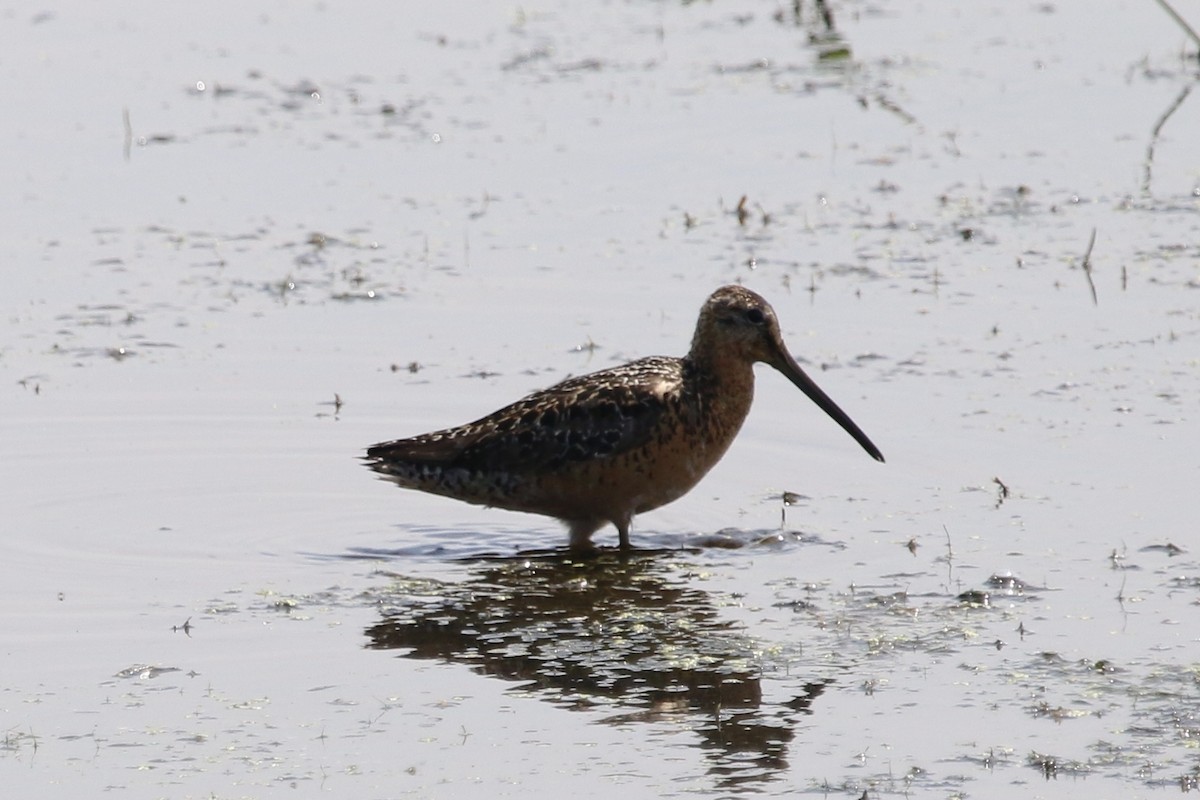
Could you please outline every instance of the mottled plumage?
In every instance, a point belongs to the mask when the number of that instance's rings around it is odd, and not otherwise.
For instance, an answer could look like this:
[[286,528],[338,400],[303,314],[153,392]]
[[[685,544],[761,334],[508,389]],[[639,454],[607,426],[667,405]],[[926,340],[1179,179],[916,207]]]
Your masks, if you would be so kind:
[[534,393],[479,420],[461,426],[371,446],[365,455],[369,467],[396,484],[477,504],[553,516],[568,525],[572,548],[591,548],[590,535],[609,522],[618,528],[621,548],[629,548],[629,528],[633,516],[671,502],[689,491],[720,459],[734,439],[749,410],[753,395],[753,363],[764,362],[779,370],[829,414],[875,458],[883,462],[882,454],[858,427],[807,376],[785,349],[774,311],[762,297],[740,286],[726,286],[713,293],[702,307],[690,351],[684,358],[651,357],[575,378]]

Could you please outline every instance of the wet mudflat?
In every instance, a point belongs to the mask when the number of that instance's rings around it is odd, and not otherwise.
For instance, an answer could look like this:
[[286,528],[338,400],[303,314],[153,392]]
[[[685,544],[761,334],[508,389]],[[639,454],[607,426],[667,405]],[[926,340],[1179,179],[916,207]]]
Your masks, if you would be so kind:
[[[419,10],[216,6],[193,15],[155,3],[96,10],[41,5],[6,8],[5,218],[0,385],[6,610],[0,614],[0,781],[19,796],[244,797],[294,796],[705,795],[1136,797],[1190,792],[1200,785],[1196,530],[1200,391],[1200,176],[1195,46],[1155,3],[832,5],[832,30],[811,5],[733,3],[524,6],[437,3]],[[700,303],[715,286],[740,280],[774,304],[790,349],[889,458],[877,465],[779,375],[761,369],[755,408],[727,458],[686,498],[634,521],[634,555],[573,559],[555,523],[395,490],[356,462],[366,444],[467,421],[559,379],[645,355],[685,351]]]

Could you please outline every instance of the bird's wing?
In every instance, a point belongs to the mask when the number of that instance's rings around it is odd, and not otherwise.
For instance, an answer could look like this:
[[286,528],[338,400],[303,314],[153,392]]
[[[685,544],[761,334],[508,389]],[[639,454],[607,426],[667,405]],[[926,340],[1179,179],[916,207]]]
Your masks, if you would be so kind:
[[680,369],[675,359],[647,358],[623,366],[575,378],[533,394],[472,423],[455,428],[373,446],[367,451],[367,459],[473,470],[517,472],[528,469],[553,470],[570,463],[613,456],[644,444],[654,436],[661,418],[678,393]]

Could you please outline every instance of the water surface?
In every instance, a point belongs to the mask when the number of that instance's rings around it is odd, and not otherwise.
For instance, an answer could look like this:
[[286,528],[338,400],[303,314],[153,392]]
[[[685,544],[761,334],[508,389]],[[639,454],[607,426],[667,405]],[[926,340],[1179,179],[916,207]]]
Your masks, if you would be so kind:
[[[125,4],[119,10],[46,5],[4,8],[5,164],[0,419],[4,519],[0,781],[19,796],[244,797],[315,795],[458,797],[566,793],[583,796],[915,796],[1136,797],[1196,789],[1197,681],[1196,408],[1200,407],[1200,217],[1195,46],[1153,2],[1089,4],[832,4],[832,30],[812,10],[752,3],[556,4],[535,8],[461,2],[418,8]],[[473,419],[539,386],[642,355],[685,351],[699,305],[714,287],[736,280],[772,300],[794,353],[888,456],[879,466],[777,374],[762,369],[755,408],[729,455],[691,495],[634,522],[635,556],[572,560],[556,523],[395,490],[355,461],[367,444]]]

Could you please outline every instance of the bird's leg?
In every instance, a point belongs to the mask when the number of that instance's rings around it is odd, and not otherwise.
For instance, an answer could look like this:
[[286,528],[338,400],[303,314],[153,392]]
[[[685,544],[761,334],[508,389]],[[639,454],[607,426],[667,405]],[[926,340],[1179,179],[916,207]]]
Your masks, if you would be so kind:
[[565,520],[569,531],[569,546],[571,550],[583,552],[595,551],[595,546],[590,539],[594,532],[604,525],[603,521],[592,519],[580,519],[578,520]]
[[612,521],[618,530],[619,538],[619,546],[622,551],[627,551],[632,549],[629,536],[629,532],[632,519],[632,515],[627,515],[622,518]]

